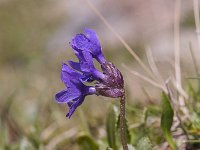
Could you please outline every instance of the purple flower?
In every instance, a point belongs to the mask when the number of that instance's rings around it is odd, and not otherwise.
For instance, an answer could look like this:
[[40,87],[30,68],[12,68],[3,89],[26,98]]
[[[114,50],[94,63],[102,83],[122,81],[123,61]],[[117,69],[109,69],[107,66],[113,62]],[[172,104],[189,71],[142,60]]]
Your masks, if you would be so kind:
[[100,63],[104,63],[106,61],[103,54],[101,50],[101,47],[97,36],[95,32],[96,31],[94,31],[90,29],[85,29],[85,34],[78,34],[74,37],[70,43],[72,47],[75,51],[81,52],[83,51],[87,51],[91,53],[93,58],[94,58]]
[[[70,118],[78,106],[82,104],[86,96],[94,94],[113,98],[122,97],[124,94],[124,86],[123,77],[120,71],[111,63],[106,60],[102,52],[100,44],[97,36],[94,31],[89,29],[85,29],[85,34],[78,34],[74,37],[70,43],[79,62],[69,61],[68,60],[69,66],[63,62],[61,73],[61,80],[65,83],[66,89],[56,94],[55,98],[58,103],[67,103],[69,110],[68,114],[66,116]],[[93,59],[95,59],[99,62],[101,66],[102,72],[96,69],[94,64]],[[87,82],[90,83],[95,81],[95,86],[87,86],[83,83]]]
[[69,65],[76,70],[77,70],[83,73],[84,74],[84,78],[83,76],[82,81],[84,81],[91,82],[95,80],[99,81],[103,80],[104,76],[104,74],[100,72],[100,71],[96,69],[94,65],[93,60],[91,53],[87,51],[83,51],[79,52],[75,51],[75,53],[79,60],[79,62],[68,61]]
[[61,77],[62,83],[63,81],[67,88],[56,94],[55,97],[58,103],[67,103],[70,108],[69,112],[66,116],[70,118],[73,113],[78,106],[81,105],[84,100],[85,96],[88,95],[94,94],[96,93],[96,89],[94,87],[90,86],[85,86],[80,80],[83,76],[83,75],[75,71],[67,65],[64,63],[63,62],[61,74]]

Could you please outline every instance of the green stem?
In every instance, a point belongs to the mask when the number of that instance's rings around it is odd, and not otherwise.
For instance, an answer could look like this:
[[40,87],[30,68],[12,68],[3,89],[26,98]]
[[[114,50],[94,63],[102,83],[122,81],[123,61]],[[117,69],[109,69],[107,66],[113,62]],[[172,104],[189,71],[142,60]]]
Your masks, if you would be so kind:
[[126,125],[125,110],[125,95],[123,95],[120,100],[120,135],[121,141],[123,148],[123,150],[128,150],[127,142],[126,133]]

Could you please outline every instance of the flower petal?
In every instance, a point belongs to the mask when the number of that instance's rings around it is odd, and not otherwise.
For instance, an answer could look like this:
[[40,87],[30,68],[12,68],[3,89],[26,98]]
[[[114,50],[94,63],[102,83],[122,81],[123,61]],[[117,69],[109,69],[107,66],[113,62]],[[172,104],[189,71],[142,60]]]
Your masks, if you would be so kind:
[[73,92],[70,90],[64,90],[60,92],[55,95],[55,98],[58,103],[67,103],[72,100],[75,99],[80,96],[80,93],[74,92]]
[[92,75],[86,75],[82,78],[79,79],[83,82],[93,82],[95,80]]
[[90,44],[92,44],[87,37],[83,34],[78,34],[71,40],[70,45],[71,45],[73,49],[81,51],[88,51],[92,52],[92,48],[91,50],[92,45]]
[[[83,82],[93,82],[94,80],[91,74],[85,73],[83,73],[83,76],[79,79]],[[74,69],[80,72],[82,72],[81,68],[79,67],[81,66],[80,63],[71,61],[68,61],[69,65]]]
[[80,61],[80,65],[81,63],[80,67],[83,72],[88,72],[88,73],[95,69],[93,62],[93,59],[90,53],[86,51],[82,51],[84,52],[80,53],[81,60]]
[[86,34],[86,37],[94,44],[98,47],[99,47],[100,50],[101,48],[98,37],[95,31],[90,29],[85,28],[85,30],[84,30]]
[[85,96],[83,96],[81,97],[75,101],[74,101],[72,105],[71,101],[68,105],[70,107],[69,111],[66,116],[67,117],[70,119],[70,118],[78,106],[79,106],[83,103]]
[[70,81],[72,80],[76,80],[79,84],[80,80],[78,79],[83,78],[83,75],[81,73],[77,72],[68,66],[67,64],[63,63],[62,66],[61,75],[61,79],[65,84],[67,87],[73,86],[72,82]]
[[80,69],[82,73],[83,71],[83,77],[79,78],[82,80],[80,81],[86,82],[84,81],[91,82],[95,79],[99,81],[99,79],[102,80],[104,76],[103,73],[102,73],[98,70],[95,68],[93,61],[92,55],[87,51],[81,51],[83,52],[79,52],[76,54],[80,62]]
[[80,63],[78,62],[71,61],[69,60],[68,62],[70,66],[74,69],[78,71],[81,71],[80,67]]

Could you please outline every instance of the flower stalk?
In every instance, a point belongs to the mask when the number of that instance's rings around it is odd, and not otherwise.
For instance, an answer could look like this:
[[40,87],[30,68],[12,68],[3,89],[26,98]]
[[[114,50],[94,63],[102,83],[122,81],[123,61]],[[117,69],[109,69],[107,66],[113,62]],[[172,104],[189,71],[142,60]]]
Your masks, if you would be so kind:
[[123,150],[128,150],[127,142],[126,133],[126,123],[125,108],[125,91],[124,94],[121,98],[120,101],[120,135],[121,141],[123,148]]

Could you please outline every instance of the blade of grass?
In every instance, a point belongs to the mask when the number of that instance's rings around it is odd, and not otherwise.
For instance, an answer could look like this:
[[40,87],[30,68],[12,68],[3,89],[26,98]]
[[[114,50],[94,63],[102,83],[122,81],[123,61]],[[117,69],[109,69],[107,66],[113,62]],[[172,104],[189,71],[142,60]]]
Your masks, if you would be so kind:
[[177,149],[176,144],[174,141],[170,130],[173,122],[174,111],[170,103],[169,97],[163,92],[162,95],[162,111],[161,122],[161,126],[163,133],[164,136],[170,146],[172,150],[176,150]]
[[117,128],[117,124],[118,114],[119,114],[118,109],[115,105],[111,105],[109,108],[107,117],[106,122],[106,127],[108,142],[109,146],[114,150],[117,150],[116,137]]
[[152,72],[150,70],[142,61],[134,51],[125,41],[114,29],[110,24],[105,18],[97,9],[90,1],[91,0],[85,0],[91,9],[102,21],[108,28],[116,37],[124,46],[128,52],[132,55],[141,66],[150,76],[152,79],[156,80],[156,78]]
[[190,41],[189,46],[189,48],[191,55],[194,67],[196,75],[199,75],[198,67],[197,64],[194,52],[192,47],[192,43]]
[[181,128],[184,133],[185,136],[186,134],[186,138],[189,139],[189,137],[185,128],[183,124],[183,121],[181,121],[185,118],[183,117],[181,118],[179,114],[178,107],[177,103],[176,105],[177,102],[174,96],[173,96],[171,88],[169,86],[169,81],[168,79],[165,83],[168,91],[168,94],[167,94],[169,98],[170,101],[171,99],[171,104],[177,118],[179,122]]
[[81,107],[78,111],[78,113],[80,117],[82,125],[82,127],[83,127],[85,132],[87,132],[87,134],[91,136],[91,134],[87,120]]
[[181,77],[180,62],[180,12],[181,2],[180,0],[176,0],[175,3],[174,21],[174,50],[175,54],[174,52],[175,58],[175,75],[177,84],[180,84],[181,86]]
[[76,135],[77,133],[77,129],[76,128],[72,128],[68,130],[51,139],[51,141],[45,146],[45,150],[50,150],[55,149],[56,145],[57,145],[63,141],[63,140],[70,139]]
[[198,43],[198,50],[200,47],[200,22],[199,11],[199,7],[198,0],[193,0],[194,15],[195,19],[196,31]]
[[[175,63],[175,83],[178,90],[179,88],[179,91],[184,91],[183,86],[182,88],[181,74],[180,57],[180,20],[181,4],[181,0],[176,0],[175,3],[174,21],[174,47]],[[180,107],[185,115],[188,115],[188,111],[185,104],[185,100],[183,95],[180,94],[183,93],[187,93],[185,92],[180,92],[182,93],[178,93],[178,99]]]
[[166,92],[167,94],[167,89],[163,86],[159,84],[153,80],[141,74],[140,73],[133,70],[129,68],[124,64],[122,64],[122,68],[123,67],[131,73],[145,81],[149,83],[162,90]]
[[157,66],[156,66],[154,58],[150,47],[147,47],[146,50],[146,54],[148,61],[149,64],[152,71],[156,77],[157,77],[158,81],[159,82],[163,84],[164,84],[164,81],[161,75],[158,70]]

